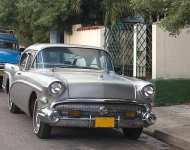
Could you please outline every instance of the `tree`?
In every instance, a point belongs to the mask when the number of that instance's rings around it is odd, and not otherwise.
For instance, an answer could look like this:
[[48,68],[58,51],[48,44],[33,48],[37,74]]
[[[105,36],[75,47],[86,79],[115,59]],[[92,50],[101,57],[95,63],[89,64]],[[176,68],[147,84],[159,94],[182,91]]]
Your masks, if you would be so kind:
[[165,16],[168,8],[170,6],[171,0],[132,0],[132,6],[135,12],[135,15],[139,15],[144,17],[142,18],[144,18],[146,22],[150,22],[150,23],[154,22],[159,21]]
[[103,24],[103,8],[102,3],[103,5],[103,0],[81,0],[81,11],[79,15],[80,16],[80,20],[79,22],[83,25],[88,25]]
[[58,0],[54,1],[46,0],[0,0],[0,25],[7,26],[11,27],[16,29],[16,32],[22,44],[27,45],[36,42],[48,42],[49,31],[54,30],[62,32],[65,31],[70,31],[73,24],[82,23],[80,24],[86,25],[103,24],[108,25],[116,23],[121,17],[138,16],[144,17],[145,21],[151,23],[156,21],[161,20],[162,26],[168,30],[168,31],[175,32],[184,27],[190,24],[190,0],[89,0]]
[[36,42],[47,42],[49,37],[49,31],[54,30],[61,31],[68,30],[71,25],[74,24],[75,18],[74,18],[80,11],[80,0],[60,0],[56,1],[42,0],[22,0],[17,3],[18,14],[17,18],[19,23],[19,29],[23,32],[27,34],[27,36],[20,35],[25,38],[22,41],[27,37],[29,37],[25,44],[30,44]]
[[34,35],[32,26],[33,24],[34,19],[33,18],[33,14],[34,10],[33,10],[35,6],[33,1],[25,0],[20,0],[22,1],[18,1],[16,5],[17,9],[17,13],[16,20],[17,18],[16,31],[18,38],[19,36],[19,41],[22,42],[23,45],[28,45],[34,42],[33,39],[33,35]]
[[120,17],[127,16],[132,16],[133,14],[133,12],[131,0],[105,0],[103,1],[104,17],[104,21],[106,25],[113,24],[115,24],[118,20]]
[[67,30],[71,27],[72,24],[74,24],[80,11],[80,0],[59,0],[55,1],[43,0],[21,0],[17,1],[11,0],[10,1],[4,0],[0,0],[1,5],[0,6],[0,23],[4,26],[8,25],[15,28],[16,30],[17,35],[19,38],[22,44],[27,45],[37,42],[48,42],[49,31],[52,30],[62,31]]
[[179,32],[179,30],[190,25],[190,1],[188,0],[173,0],[169,8],[168,9],[168,13],[166,17],[162,20],[162,26],[167,30],[174,33]]
[[36,21],[34,25],[39,26],[47,27],[50,29],[62,30],[62,29],[66,27],[63,25],[68,24],[71,22],[75,22],[74,18],[80,11],[80,0],[60,0],[56,1],[42,0],[33,0],[36,6],[37,6],[35,9],[34,16],[36,19]]
[[16,22],[17,22],[16,18],[17,14],[16,4],[17,0],[0,0],[0,25],[3,26],[1,25],[6,26],[13,26],[11,27],[15,26]]

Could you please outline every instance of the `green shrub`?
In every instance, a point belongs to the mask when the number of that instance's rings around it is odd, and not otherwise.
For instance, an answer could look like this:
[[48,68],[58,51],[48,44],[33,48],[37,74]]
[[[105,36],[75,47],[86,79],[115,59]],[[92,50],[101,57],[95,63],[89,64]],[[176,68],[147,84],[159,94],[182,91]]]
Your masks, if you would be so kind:
[[185,79],[177,79],[173,80],[154,80],[153,82],[156,88],[156,93],[155,104],[158,106],[174,105],[179,104],[186,103],[190,102],[190,78],[189,80]]

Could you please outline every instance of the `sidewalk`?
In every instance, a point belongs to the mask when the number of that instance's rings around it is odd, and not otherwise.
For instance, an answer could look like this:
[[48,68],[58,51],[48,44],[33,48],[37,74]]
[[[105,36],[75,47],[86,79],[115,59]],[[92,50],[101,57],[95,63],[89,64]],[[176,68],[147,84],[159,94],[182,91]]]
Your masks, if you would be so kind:
[[190,150],[190,104],[186,104],[188,105],[181,105],[165,107],[155,107],[153,110],[154,114],[155,112],[157,116],[157,120],[156,124],[144,130],[145,133],[153,136],[167,143],[186,150]]

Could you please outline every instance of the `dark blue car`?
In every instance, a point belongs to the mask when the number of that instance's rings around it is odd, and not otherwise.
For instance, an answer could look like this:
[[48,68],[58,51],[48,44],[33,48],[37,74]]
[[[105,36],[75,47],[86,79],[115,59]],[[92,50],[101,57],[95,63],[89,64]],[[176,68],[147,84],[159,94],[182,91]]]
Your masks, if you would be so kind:
[[17,64],[18,64],[20,57],[19,45],[17,40],[14,34],[8,33],[0,33],[0,78],[2,78],[3,74],[4,66],[6,63]]

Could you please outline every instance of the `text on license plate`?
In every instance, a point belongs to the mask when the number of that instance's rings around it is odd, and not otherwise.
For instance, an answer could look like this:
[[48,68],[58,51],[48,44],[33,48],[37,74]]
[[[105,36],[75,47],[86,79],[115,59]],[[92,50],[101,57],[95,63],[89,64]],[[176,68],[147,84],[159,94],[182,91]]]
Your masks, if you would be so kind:
[[115,126],[115,118],[113,117],[96,117],[95,122],[95,127],[98,128],[114,128]]

